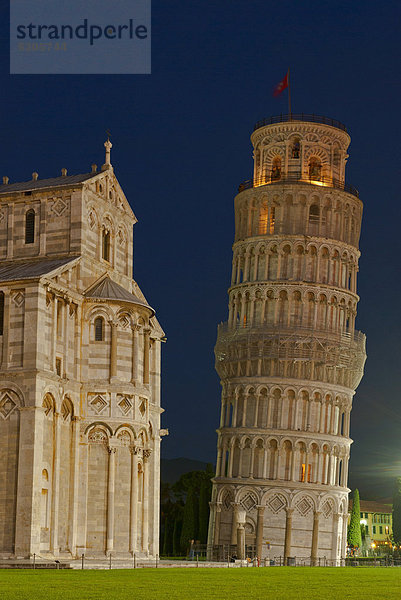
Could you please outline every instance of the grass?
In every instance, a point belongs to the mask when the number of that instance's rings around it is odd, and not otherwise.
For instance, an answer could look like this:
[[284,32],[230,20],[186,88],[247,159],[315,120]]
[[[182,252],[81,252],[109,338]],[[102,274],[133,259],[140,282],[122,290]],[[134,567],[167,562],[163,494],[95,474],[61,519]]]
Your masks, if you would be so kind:
[[0,570],[0,600],[181,600],[241,600],[248,598],[255,600],[343,600],[359,598],[376,598],[380,600],[399,599],[401,592],[401,568],[342,568],[274,567],[270,568],[194,569],[150,569],[100,571],[14,570]]

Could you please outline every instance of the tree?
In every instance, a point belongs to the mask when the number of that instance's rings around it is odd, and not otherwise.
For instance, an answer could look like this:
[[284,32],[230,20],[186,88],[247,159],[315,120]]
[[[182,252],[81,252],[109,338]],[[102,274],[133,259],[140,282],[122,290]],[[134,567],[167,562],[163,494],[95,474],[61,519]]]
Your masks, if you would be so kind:
[[177,516],[176,517],[174,521],[173,533],[172,546],[173,556],[177,556],[181,555],[180,543],[180,539],[182,524],[182,518],[181,518]]
[[163,539],[162,555],[167,556],[170,554],[170,544],[169,527],[170,521],[167,515],[164,520]]
[[174,517],[170,516],[175,507],[172,492],[170,484],[161,482],[160,499],[160,554],[167,555],[171,553],[172,549],[171,533],[174,523]]
[[198,540],[202,543],[206,543],[209,517],[209,505],[212,487],[211,480],[214,475],[213,465],[208,464],[205,471],[193,471],[183,474],[177,482],[172,485],[162,483],[161,490],[161,512],[160,553],[165,556],[171,553],[174,557],[186,552],[191,539]]
[[393,496],[393,540],[395,545],[401,545],[401,477],[395,479],[395,482]]
[[211,464],[208,464],[201,482],[199,496],[199,524],[198,533],[199,541],[203,544],[207,543],[207,539],[209,520],[209,511],[210,513],[209,503],[211,499],[212,485],[211,479],[214,475],[214,470]]
[[196,538],[198,525],[198,496],[196,495],[194,486],[190,486],[186,498],[180,540],[181,551],[185,554],[189,544],[189,540]]
[[354,489],[353,500],[351,513],[349,527],[348,525],[347,539],[348,545],[353,547],[360,548],[362,547],[362,540],[360,522],[360,504],[359,493],[358,489]]

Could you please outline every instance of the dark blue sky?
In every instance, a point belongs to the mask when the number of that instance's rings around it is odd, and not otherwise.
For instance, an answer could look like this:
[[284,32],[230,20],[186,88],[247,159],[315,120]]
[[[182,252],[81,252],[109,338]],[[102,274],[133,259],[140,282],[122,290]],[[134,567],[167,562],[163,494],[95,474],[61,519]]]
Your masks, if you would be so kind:
[[356,1],[280,2],[239,0],[200,1],[152,0],[152,76],[10,76],[8,62],[8,3],[1,0],[1,175],[8,175],[11,181],[30,179],[33,170],[42,178],[57,175],[66,166],[70,174],[88,171],[92,162],[102,165],[105,129],[112,130],[112,161],[117,175],[139,221],[135,228],[135,276],[165,329],[169,341],[163,348],[163,386],[164,426],[170,428],[170,436],[163,439],[163,455],[168,458],[183,456],[214,462],[221,389],[214,368],[213,349],[218,321],[225,320],[233,235],[233,199],[239,182],[252,175],[250,135],[255,121],[287,110],[286,97],[272,98],[272,89],[291,66],[292,111],[318,113],[345,122],[352,138],[346,179],[358,188],[365,207],[362,230],[359,293],[361,297],[357,327],[368,335],[368,359],[364,378],[356,394],[351,421],[353,443],[349,484],[359,486],[366,497],[388,495],[393,475],[401,475],[400,341],[400,216],[398,182],[401,147],[399,121],[399,2]]

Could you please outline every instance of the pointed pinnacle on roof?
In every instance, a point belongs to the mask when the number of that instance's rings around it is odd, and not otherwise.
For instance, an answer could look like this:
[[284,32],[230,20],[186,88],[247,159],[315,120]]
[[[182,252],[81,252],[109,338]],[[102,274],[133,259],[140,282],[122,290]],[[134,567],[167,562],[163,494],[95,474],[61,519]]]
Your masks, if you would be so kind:
[[104,145],[106,149],[105,158],[105,162],[102,166],[102,171],[111,169],[113,168],[110,161],[110,156],[111,152],[112,144],[110,141],[110,134],[109,130],[106,131],[107,137],[107,139]]

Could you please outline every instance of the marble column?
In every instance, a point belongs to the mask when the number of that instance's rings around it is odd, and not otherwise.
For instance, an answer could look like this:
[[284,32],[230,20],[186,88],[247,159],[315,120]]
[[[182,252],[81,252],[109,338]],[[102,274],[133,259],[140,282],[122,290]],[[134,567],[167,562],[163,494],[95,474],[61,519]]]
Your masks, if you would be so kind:
[[321,399],[320,406],[320,417],[318,425],[319,429],[318,430],[319,433],[324,433],[324,424],[325,412],[326,404]]
[[267,475],[268,457],[268,452],[267,448],[264,448],[263,465],[263,479],[267,479]]
[[111,339],[110,362],[110,379],[117,377],[117,326],[118,326],[116,322],[110,322],[111,328]]
[[288,558],[291,554],[291,545],[292,523],[292,517],[294,509],[286,508],[286,526],[285,531],[284,554],[284,565],[287,565],[288,561]]
[[217,502],[215,508],[215,517],[214,536],[213,541],[214,545],[219,545],[220,535],[221,511],[221,502]]
[[235,283],[239,283],[240,281],[240,272],[241,262],[241,258],[238,254],[237,258],[237,262],[236,277]]
[[236,538],[237,550],[237,555],[238,559],[243,560],[245,559],[245,531],[243,523],[239,523],[237,527],[237,534]]
[[57,341],[57,321],[58,305],[60,301],[57,297],[54,297],[52,315],[52,338],[51,342],[52,346],[51,348],[52,354],[52,369],[56,374],[56,363]]
[[247,404],[247,396],[245,395],[243,399],[243,404],[242,423],[242,427],[246,427],[246,422]]
[[40,255],[42,256],[46,254],[46,227],[47,223],[46,219],[47,201],[44,197],[40,201],[40,214],[39,233]]
[[226,424],[226,411],[227,403],[223,398],[221,403],[220,422],[220,427],[224,427]]
[[319,526],[319,518],[321,513],[317,511],[314,512],[313,523],[312,539],[311,552],[311,566],[316,566],[317,562],[318,554],[318,548]]
[[260,506],[260,504],[257,508],[257,515],[256,538],[256,555],[261,561],[262,557],[263,532],[265,506]]
[[249,263],[249,254],[250,253],[246,252],[245,259],[245,264],[244,268],[243,281],[245,282],[249,280],[249,275],[248,271]]
[[137,325],[133,325],[132,328],[132,365],[131,382],[136,383],[138,379],[138,348],[139,334],[138,336],[139,328]]
[[292,454],[291,475],[291,481],[298,481],[299,477],[297,473],[297,467],[299,470],[299,464],[300,460],[299,451],[295,448],[294,447]]
[[207,544],[207,561],[211,561],[213,558],[213,549],[215,532],[216,524],[216,501],[209,501],[209,519],[208,523]]
[[80,379],[80,367],[81,369],[80,352],[81,333],[80,331],[82,315],[82,307],[79,305],[75,305],[74,318],[74,342],[73,346],[74,350],[73,359],[73,371],[75,379]]
[[238,503],[232,503],[233,510],[232,515],[232,520],[231,541],[231,545],[236,545],[237,543],[237,529],[238,525],[237,512],[240,508],[240,504]]
[[6,289],[4,292],[4,302],[3,325],[3,331],[2,340],[3,344],[2,349],[2,356],[1,369],[4,370],[8,368],[9,360],[9,343],[10,321],[10,290]]
[[35,553],[40,555],[40,526],[41,504],[41,488],[36,482],[41,481],[43,464],[42,459],[43,429],[44,413],[43,407],[20,407],[20,422],[18,463],[17,500],[15,522],[15,557],[27,557]]
[[14,229],[14,202],[7,204],[7,259],[13,259],[14,241],[14,237],[13,233]]
[[269,396],[268,399],[267,418],[267,426],[268,428],[271,427],[272,408],[273,400],[274,402],[273,396]]
[[[345,517],[343,513],[342,520],[342,535],[340,551],[340,565],[338,566],[342,566],[341,561],[341,559],[345,558],[346,554],[347,538],[347,520],[346,515]],[[346,512],[345,515],[347,514]]]
[[327,473],[327,477],[326,481],[327,485],[332,485],[332,476],[333,462],[333,458],[331,453],[329,454],[328,454]]
[[343,471],[344,475],[343,480],[343,487],[347,487],[348,477],[349,460],[349,456],[345,456],[344,458],[343,465]]
[[251,451],[250,464],[249,474],[247,476],[246,474],[244,475],[254,479],[254,460],[255,456],[256,448],[251,446],[250,451]]
[[142,533],[143,531],[142,540],[142,549],[147,555],[149,551],[149,479],[149,470],[150,468],[149,459],[151,452],[150,450],[144,450],[143,453],[144,479],[144,484],[142,504],[143,510],[142,520],[143,524]]
[[218,450],[217,454],[216,469],[216,477],[220,477],[221,476],[221,472],[222,458],[223,451],[222,447],[219,447]]
[[72,556],[76,556],[77,536],[78,512],[79,480],[79,455],[80,433],[80,417],[72,416],[72,441],[71,482],[70,505],[69,533],[68,538],[68,545]]
[[133,555],[137,549],[137,531],[138,509],[138,449],[134,446],[130,446],[131,460],[131,478],[130,501],[130,551]]
[[337,566],[338,552],[338,536],[339,524],[340,514],[338,513],[334,513],[333,515],[333,519],[332,542],[332,558],[335,562],[334,561],[333,566]]
[[237,412],[238,402],[238,398],[237,395],[234,399],[233,411],[232,416],[232,423],[230,424],[228,424],[228,426],[233,427],[237,426]]
[[145,384],[149,384],[149,363],[150,341],[150,329],[144,329],[144,344],[143,367],[143,383]]
[[63,318],[64,323],[63,328],[63,358],[62,365],[63,369],[62,376],[69,377],[70,373],[68,368],[69,354],[69,318],[70,304],[66,299],[63,304],[63,311],[64,311],[63,315],[64,319]]
[[226,467],[228,466],[226,462],[227,460],[227,448],[223,443],[222,450],[221,461],[219,467],[219,471],[217,471],[217,466],[216,469],[216,477],[225,477],[226,475]]
[[276,454],[275,468],[274,475],[274,479],[281,479],[281,472],[280,474],[281,469],[282,449],[277,449]]
[[53,466],[52,489],[51,520],[51,536],[50,547],[54,556],[57,556],[59,552],[58,541],[59,518],[59,514],[60,466],[60,417],[59,413],[54,413],[54,461]]
[[114,547],[114,512],[115,490],[115,463],[116,447],[108,447],[109,458],[108,473],[107,503],[107,513],[106,536],[106,552],[109,553],[113,551]]
[[315,482],[319,484],[324,482],[323,481],[322,465],[323,457],[323,452],[319,451],[318,455],[317,464],[317,470],[315,478]]
[[[230,442],[229,449],[229,456],[228,469],[227,476],[228,478],[232,478],[233,463],[234,451],[234,445],[231,443]],[[239,468],[240,470],[240,466],[239,464]]]

